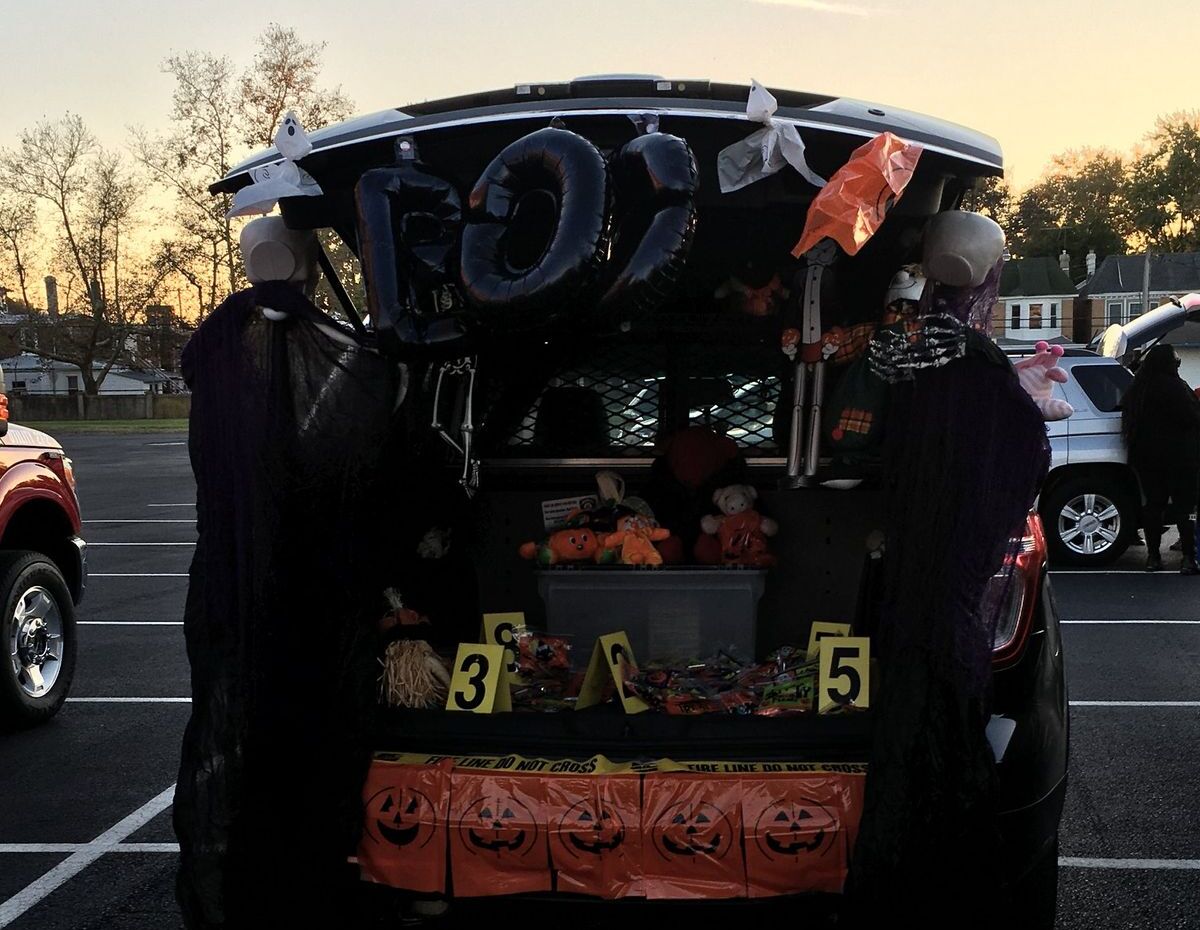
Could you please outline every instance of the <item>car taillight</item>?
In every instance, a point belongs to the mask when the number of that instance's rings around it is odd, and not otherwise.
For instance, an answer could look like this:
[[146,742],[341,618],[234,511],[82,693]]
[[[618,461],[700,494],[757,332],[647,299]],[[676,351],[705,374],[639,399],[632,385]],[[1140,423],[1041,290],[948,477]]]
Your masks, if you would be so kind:
[[993,640],[993,666],[1003,667],[1018,659],[1023,651],[1031,629],[1037,602],[1042,570],[1046,560],[1046,543],[1040,519],[1036,514],[1031,514],[1027,522],[1026,535],[1022,537],[1016,553],[1002,571],[992,578],[984,602],[989,608],[1000,610]]
[[8,423],[9,418],[9,400],[7,394],[3,393],[0,393],[0,422]]

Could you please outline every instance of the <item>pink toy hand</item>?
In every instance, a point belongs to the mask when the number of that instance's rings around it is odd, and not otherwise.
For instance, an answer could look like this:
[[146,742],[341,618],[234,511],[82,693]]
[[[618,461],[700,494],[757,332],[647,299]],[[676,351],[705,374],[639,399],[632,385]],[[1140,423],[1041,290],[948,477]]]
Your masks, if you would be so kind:
[[1053,397],[1053,383],[1065,383],[1068,379],[1067,373],[1057,365],[1065,350],[1059,345],[1051,346],[1043,340],[1036,343],[1035,354],[1014,364],[1021,384],[1037,405],[1045,421],[1054,421],[1069,418],[1074,412],[1073,407],[1064,400]]

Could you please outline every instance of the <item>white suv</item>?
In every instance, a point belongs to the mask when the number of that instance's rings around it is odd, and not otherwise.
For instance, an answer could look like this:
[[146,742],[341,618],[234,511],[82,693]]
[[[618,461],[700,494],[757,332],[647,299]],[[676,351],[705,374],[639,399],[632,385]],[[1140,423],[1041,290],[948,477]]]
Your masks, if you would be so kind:
[[1121,431],[1120,401],[1133,376],[1127,366],[1137,352],[1153,344],[1188,320],[1200,317],[1200,311],[1181,305],[1168,304],[1141,316],[1123,326],[1114,325],[1094,341],[1095,350],[1068,349],[1059,364],[1070,375],[1067,383],[1055,386],[1056,395],[1068,401],[1076,410],[1069,419],[1049,424],[1052,453],[1051,471],[1040,495],[1038,507],[1044,523],[1051,559],[1056,563],[1095,567],[1113,562],[1124,553],[1140,528],[1142,496],[1139,482],[1129,465]]

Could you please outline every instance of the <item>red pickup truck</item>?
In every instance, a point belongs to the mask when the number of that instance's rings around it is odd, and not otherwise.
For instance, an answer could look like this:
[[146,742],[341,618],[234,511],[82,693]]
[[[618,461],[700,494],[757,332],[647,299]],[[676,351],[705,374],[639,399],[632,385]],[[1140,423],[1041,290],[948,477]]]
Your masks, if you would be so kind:
[[0,515],[0,641],[9,659],[0,666],[0,729],[41,723],[56,713],[68,695],[76,659],[75,608],[82,598],[86,583],[86,558],[72,464],[57,441],[43,432],[7,423],[7,399],[0,393]]

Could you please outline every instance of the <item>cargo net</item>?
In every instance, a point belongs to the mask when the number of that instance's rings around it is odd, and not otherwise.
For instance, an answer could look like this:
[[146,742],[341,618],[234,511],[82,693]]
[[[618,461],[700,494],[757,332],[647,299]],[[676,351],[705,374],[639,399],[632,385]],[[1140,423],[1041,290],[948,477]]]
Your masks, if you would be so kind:
[[[730,353],[696,345],[676,364],[665,346],[623,346],[619,352],[609,353],[612,361],[594,353],[587,361],[561,366],[536,387],[527,384],[524,401],[514,405],[509,397],[510,415],[503,415],[504,401],[493,403],[484,420],[483,440],[488,455],[512,458],[604,456],[613,457],[646,457],[673,433],[687,425],[703,425],[731,439],[752,456],[767,457],[779,454],[774,425],[782,385],[776,353],[757,359],[767,364],[730,364]],[[485,395],[494,399],[505,391],[497,385]]]

